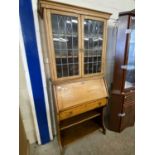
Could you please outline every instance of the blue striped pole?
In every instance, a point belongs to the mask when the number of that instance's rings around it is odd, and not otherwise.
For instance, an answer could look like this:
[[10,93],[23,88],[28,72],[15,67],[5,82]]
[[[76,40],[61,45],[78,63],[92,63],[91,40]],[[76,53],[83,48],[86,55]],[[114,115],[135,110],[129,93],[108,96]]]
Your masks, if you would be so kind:
[[28,67],[30,78],[33,96],[35,107],[37,119],[41,141],[42,144],[44,144],[50,141],[50,138],[48,124],[46,110],[44,93],[43,88],[43,84],[41,75],[41,71],[39,59],[37,43],[36,39],[36,35],[34,21],[33,13],[32,9],[32,5],[31,0],[20,0],[19,3],[19,10],[20,20],[23,38],[25,48],[26,56]]

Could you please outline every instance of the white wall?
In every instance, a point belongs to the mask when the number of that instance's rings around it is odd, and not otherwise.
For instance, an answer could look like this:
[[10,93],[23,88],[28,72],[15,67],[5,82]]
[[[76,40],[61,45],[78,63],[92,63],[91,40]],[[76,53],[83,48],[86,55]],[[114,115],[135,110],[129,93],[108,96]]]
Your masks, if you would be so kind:
[[63,3],[75,5],[88,8],[102,11],[109,12],[113,14],[111,17],[111,18],[115,18],[116,19],[118,15],[118,12],[127,11],[127,10],[131,10],[133,9],[135,4],[134,5],[134,0],[50,0],[52,1],[63,2]]
[[28,92],[27,86],[26,83],[25,72],[23,66],[23,64],[21,56],[21,51],[20,49],[19,62],[19,104],[21,115],[21,116],[24,126],[26,134],[26,136],[30,143],[33,143],[37,141],[37,140],[33,118],[32,111],[31,103],[30,102],[30,98]]
[[115,58],[115,47],[116,43],[117,29],[116,24],[117,22],[113,20],[109,20],[108,23],[108,33],[107,37],[108,35],[107,42],[107,49],[106,53],[107,51],[106,58],[106,71],[105,78],[107,82],[107,83],[109,90],[113,79],[113,73]]

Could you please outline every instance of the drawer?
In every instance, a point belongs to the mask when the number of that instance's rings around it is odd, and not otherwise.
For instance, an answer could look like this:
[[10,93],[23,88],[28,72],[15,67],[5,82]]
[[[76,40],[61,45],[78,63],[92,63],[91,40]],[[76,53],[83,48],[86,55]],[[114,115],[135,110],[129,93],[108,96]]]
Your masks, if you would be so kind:
[[107,99],[105,98],[92,102],[86,103],[81,104],[78,106],[71,108],[68,109],[63,111],[60,111],[59,116],[59,120],[63,120],[77,115],[91,110],[101,107],[107,104]]
[[131,92],[133,93],[125,94],[124,98],[124,102],[130,102],[135,101],[135,92]]

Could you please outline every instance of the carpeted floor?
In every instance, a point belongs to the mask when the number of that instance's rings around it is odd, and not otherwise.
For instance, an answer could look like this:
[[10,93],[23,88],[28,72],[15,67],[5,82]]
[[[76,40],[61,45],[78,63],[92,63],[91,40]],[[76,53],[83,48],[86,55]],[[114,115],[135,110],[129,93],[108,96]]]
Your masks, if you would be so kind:
[[[66,146],[64,150],[64,155],[134,155],[135,149],[135,128],[133,127],[129,127],[122,132],[120,133],[113,132],[108,130],[106,131],[106,135],[104,135],[98,130],[74,142]],[[57,141],[55,139],[54,141],[49,143],[45,145],[40,146],[35,144],[32,144],[30,148],[31,155],[60,155],[60,152]]]

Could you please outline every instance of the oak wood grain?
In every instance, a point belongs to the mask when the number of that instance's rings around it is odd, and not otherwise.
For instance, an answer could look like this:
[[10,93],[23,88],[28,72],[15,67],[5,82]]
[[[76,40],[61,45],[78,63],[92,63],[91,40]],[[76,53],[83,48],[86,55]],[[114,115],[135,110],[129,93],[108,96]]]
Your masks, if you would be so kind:
[[72,108],[70,107],[76,106],[80,104],[96,100],[104,98],[106,98],[108,95],[105,84],[104,83],[103,79],[93,79],[91,80],[81,81],[70,83],[61,84],[56,86],[57,102],[59,110],[60,111],[61,111],[67,108]]

